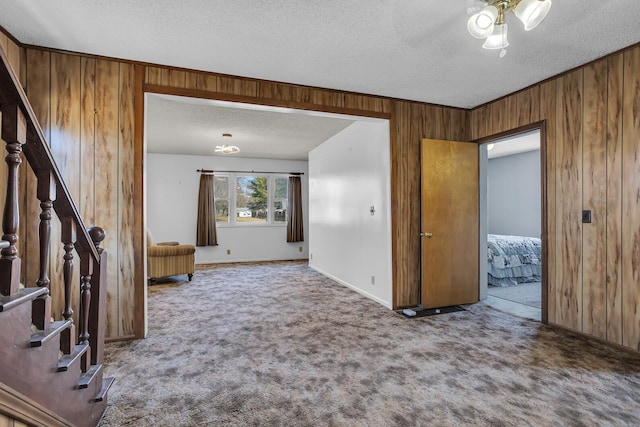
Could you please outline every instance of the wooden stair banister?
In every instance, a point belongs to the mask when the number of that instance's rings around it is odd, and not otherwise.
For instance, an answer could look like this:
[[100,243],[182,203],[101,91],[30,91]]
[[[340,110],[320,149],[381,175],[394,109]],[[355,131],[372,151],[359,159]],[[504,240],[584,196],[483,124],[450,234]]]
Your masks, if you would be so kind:
[[[0,109],[2,113],[2,139],[6,142],[7,188],[2,224],[3,234],[0,246],[0,314],[10,321],[3,323],[0,318],[0,328],[18,328],[21,332],[14,335],[5,331],[0,337],[3,346],[15,350],[6,360],[19,366],[0,365],[0,382],[10,381],[6,384],[77,425],[95,426],[106,406],[106,394],[114,379],[103,377],[103,367],[106,302],[106,277],[107,253],[99,246],[106,235],[100,227],[86,228],[59,169],[32,108],[0,45]],[[38,233],[40,246],[38,251],[31,250],[28,256],[39,256],[39,275],[33,291],[20,290],[21,261],[17,249],[19,222],[18,172],[23,155],[37,178],[37,196],[41,209]],[[64,299],[63,320],[51,323],[51,302],[49,290],[53,285],[48,275],[51,241],[51,220],[53,211],[60,220],[63,255],[63,283],[54,286],[62,286]],[[31,347],[48,346],[45,353],[27,353],[28,347],[14,340],[20,340],[31,323],[38,329],[31,337]],[[62,352],[62,359],[55,361],[56,370],[46,368],[48,361],[33,360],[35,354],[58,356]],[[80,291],[78,326],[78,334],[73,320],[72,293]],[[78,256],[80,271],[80,282],[74,285],[74,250]],[[32,388],[25,385],[25,378],[30,378],[37,386]],[[40,371],[31,368],[30,364],[42,365]],[[69,388],[74,380],[70,376],[79,374],[74,386]],[[68,395],[70,405],[75,406],[72,410],[65,404]],[[24,330],[20,323],[28,322]],[[69,389],[79,392],[69,395]],[[21,379],[20,370],[26,374]],[[24,303],[30,303],[29,311]],[[52,372],[61,373],[57,377]]]

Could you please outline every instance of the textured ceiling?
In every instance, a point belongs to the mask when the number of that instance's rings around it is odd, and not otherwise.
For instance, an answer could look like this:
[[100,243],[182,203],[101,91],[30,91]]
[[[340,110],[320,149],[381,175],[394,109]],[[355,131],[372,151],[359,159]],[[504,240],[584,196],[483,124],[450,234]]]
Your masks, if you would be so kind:
[[[640,42],[640,8],[637,0],[581,1],[556,0],[543,24],[527,33],[511,13],[507,17],[510,44],[506,57],[498,58],[498,52],[481,49],[482,41],[473,38],[466,32],[466,0],[325,0],[317,2],[302,0],[191,0],[183,1],[153,0],[66,0],[32,1],[0,0],[0,24],[22,43],[27,44],[227,74],[371,94],[465,108],[474,107],[636,43]],[[241,146],[240,156],[305,160],[309,150],[349,125],[352,119],[270,109],[265,110],[193,100],[148,95],[146,125],[148,150],[154,152],[212,155],[215,145],[225,144],[220,135],[226,131],[235,135],[231,144]]]
[[[355,119],[344,116],[280,108],[259,106],[153,94],[146,94],[146,129],[147,151],[155,153],[201,155],[208,156],[223,155],[215,152],[215,146],[224,144],[239,146],[241,152],[230,156],[295,160],[307,160],[309,151],[352,124]],[[232,138],[223,138],[222,133],[232,133]]]
[[481,49],[482,41],[472,38],[466,31],[466,0],[325,0],[321,1],[295,0],[185,0],[65,0],[31,1],[0,0],[0,24],[22,43],[229,74],[469,108],[492,100],[640,41],[638,0],[609,0],[555,1],[547,18],[538,28],[526,33],[512,14],[508,16],[510,46],[505,58],[498,58],[498,52]]

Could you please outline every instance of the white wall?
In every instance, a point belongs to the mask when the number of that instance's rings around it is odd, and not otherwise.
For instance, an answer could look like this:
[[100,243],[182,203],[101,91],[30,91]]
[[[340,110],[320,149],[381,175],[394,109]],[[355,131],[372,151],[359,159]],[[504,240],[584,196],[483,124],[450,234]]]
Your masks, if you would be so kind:
[[487,174],[488,198],[488,232],[492,234],[515,235],[534,237],[541,237],[541,202],[540,151],[536,150],[513,155],[489,159]]
[[[390,161],[389,121],[358,121],[310,152],[309,157],[309,243],[309,265],[318,271],[390,308],[392,304]],[[373,205],[376,214],[371,215],[370,209]]]
[[[263,159],[253,159],[233,157],[174,155],[148,153],[146,160],[146,172],[147,226],[156,241],[177,241],[188,244],[195,244],[196,236],[197,206],[200,174],[195,169],[228,170],[289,173],[290,172],[302,172],[302,187],[305,242],[286,243],[286,225],[235,226],[218,224],[217,231],[219,247],[196,247],[196,264],[227,262],[304,259],[308,258],[309,224],[307,162]],[[229,256],[227,250],[232,251]]]

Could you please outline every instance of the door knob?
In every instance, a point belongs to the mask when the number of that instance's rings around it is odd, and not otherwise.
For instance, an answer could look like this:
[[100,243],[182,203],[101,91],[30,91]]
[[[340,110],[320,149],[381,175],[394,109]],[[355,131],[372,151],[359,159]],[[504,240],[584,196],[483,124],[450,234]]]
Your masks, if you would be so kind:
[[425,236],[428,238],[430,238],[434,235],[430,232],[426,232],[428,233],[425,233]]

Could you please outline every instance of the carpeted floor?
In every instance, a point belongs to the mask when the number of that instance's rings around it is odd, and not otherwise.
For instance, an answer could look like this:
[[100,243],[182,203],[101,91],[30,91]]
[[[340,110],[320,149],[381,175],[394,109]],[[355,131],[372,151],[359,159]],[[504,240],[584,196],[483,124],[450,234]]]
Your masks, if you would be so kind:
[[102,426],[453,426],[470,425],[511,426],[561,426],[640,425],[640,357],[592,341],[500,312],[482,304],[466,306],[464,311],[410,320],[320,275],[301,262],[224,265],[196,271],[193,282],[159,284],[149,292],[149,337],[144,340],[108,344],[106,350],[106,375],[116,376]]
[[537,308],[541,308],[541,282],[533,282],[529,283],[521,283],[515,286],[506,286],[502,287],[490,286],[488,288],[488,294],[499,298]]

